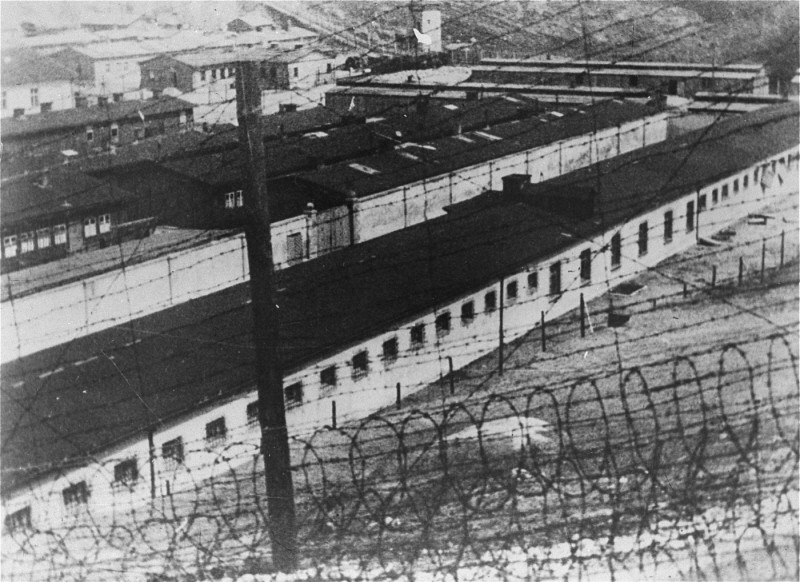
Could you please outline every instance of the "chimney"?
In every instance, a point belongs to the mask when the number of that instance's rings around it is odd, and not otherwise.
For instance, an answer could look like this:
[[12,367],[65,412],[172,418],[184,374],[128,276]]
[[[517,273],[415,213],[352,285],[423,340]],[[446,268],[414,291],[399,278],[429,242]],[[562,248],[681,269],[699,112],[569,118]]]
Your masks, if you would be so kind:
[[530,184],[531,176],[528,174],[511,174],[506,176],[502,177],[503,187],[503,194],[506,196],[520,196],[522,193],[526,185]]

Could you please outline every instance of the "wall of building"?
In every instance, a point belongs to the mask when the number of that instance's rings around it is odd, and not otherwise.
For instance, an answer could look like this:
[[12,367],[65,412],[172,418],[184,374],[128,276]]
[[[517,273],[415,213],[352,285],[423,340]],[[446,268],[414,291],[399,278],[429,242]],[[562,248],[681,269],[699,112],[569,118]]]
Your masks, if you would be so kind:
[[[111,145],[128,145],[146,137],[180,132],[190,128],[193,121],[193,109],[187,106],[184,111],[159,115],[147,115],[147,104],[142,105],[146,116],[143,122],[138,116],[110,122],[99,118],[96,122],[78,127],[65,127],[32,134],[22,135],[5,138],[3,142],[4,153],[9,156],[17,156],[43,158],[51,157],[53,161],[50,165],[63,162],[64,158],[61,152],[65,150],[73,150],[84,156],[108,150]],[[111,134],[116,130],[116,137]]]
[[94,88],[100,95],[110,95],[114,93],[123,93],[141,88],[141,71],[139,62],[147,57],[130,58],[96,60],[94,64]]
[[27,85],[21,85],[9,87],[3,87],[2,94],[2,117],[10,117],[14,115],[15,110],[22,110],[24,115],[42,113],[42,105],[50,104],[50,110],[58,110],[71,109],[75,107],[74,92],[73,84],[68,80]]
[[356,202],[359,229],[357,236],[358,243],[443,214],[445,206],[471,198],[483,191],[502,189],[502,176],[513,173],[531,174],[535,181],[547,180],[602,160],[666,140],[667,115],[658,115],[627,123],[618,127],[601,130],[594,134],[583,135],[510,155],[462,169],[457,172],[420,181],[360,199]]
[[[526,173],[534,176],[534,182],[549,179],[598,160],[599,152],[622,153],[666,139],[666,115],[661,114],[600,132],[595,136],[580,136],[508,156],[383,192],[355,201],[354,210],[355,244],[443,215],[445,206],[469,199],[488,189],[502,189],[502,176],[512,173]],[[9,310],[1,310],[3,337],[21,337],[20,345],[0,351],[4,361],[56,345],[73,338],[155,312],[167,305],[205,295],[240,282],[247,272],[241,272],[239,260],[225,250],[227,245],[218,240],[188,253],[196,253],[197,263],[205,266],[207,259],[217,266],[198,280],[196,293],[169,300],[164,294],[148,293],[141,295],[141,301],[131,302],[132,311],[128,312],[126,303],[108,303],[103,312],[103,321],[84,326],[81,317],[54,320],[53,333],[43,334],[34,317],[13,322],[4,316]],[[272,224],[273,256],[277,269],[288,265],[288,235],[299,234],[310,258],[350,245],[350,219],[347,207],[339,207],[317,213],[309,226],[306,214]],[[142,269],[142,277],[166,276],[166,265],[151,269],[148,262],[126,267],[127,274]],[[41,298],[48,303],[83,314],[83,307],[58,299],[56,289]],[[23,312],[41,315],[41,310],[29,305]],[[40,294],[17,299],[35,303]]]
[[161,56],[161,57],[142,62],[140,65],[141,87],[152,90],[161,91],[169,87],[174,87],[183,92],[193,91],[193,68],[169,56]]
[[[708,236],[782,196],[798,192],[797,146],[751,167],[679,197],[606,232],[534,262],[512,274],[410,318],[356,345],[345,346],[335,355],[313,362],[299,370],[287,370],[284,387],[299,383],[303,386],[303,403],[286,411],[290,434],[301,435],[331,422],[334,401],[338,422],[360,418],[394,403],[398,384],[404,397],[415,392],[449,372],[449,357],[455,370],[496,349],[499,331],[500,297],[505,321],[504,336],[508,343],[536,327],[543,312],[548,321],[578,308],[582,293],[586,301],[604,294],[610,288],[696,243],[698,236]],[[247,462],[258,452],[259,426],[248,422],[246,407],[258,398],[255,389],[245,394],[197,411],[193,416],[168,424],[151,435],[156,455],[152,458],[154,489],[158,498],[166,494],[168,480],[170,493],[194,492],[198,481],[234,464]],[[65,471],[56,478],[43,479],[3,500],[6,515],[29,505],[35,527],[43,529],[64,519],[63,487],[85,479],[91,492],[92,519],[97,523],[112,512],[151,502],[151,456],[147,437],[140,437],[111,449],[92,466]],[[131,487],[109,485],[115,464],[127,459],[136,459],[140,477]],[[162,444],[180,436],[188,453],[183,467],[172,468],[160,455]],[[228,430],[225,438],[213,443],[204,442],[205,424],[223,416]],[[563,293],[549,295],[549,267],[560,260]],[[616,232],[622,236],[622,256],[619,266],[613,265],[607,246]],[[580,280],[580,253],[588,248],[593,255],[590,281]],[[398,339],[399,357],[388,362],[381,357],[383,342],[393,337]],[[354,354],[367,350],[368,366],[366,373],[355,373],[351,362]],[[648,248],[645,254],[638,252],[639,227],[645,221],[648,226]],[[321,370],[334,366],[337,380],[334,386],[324,386],[319,378]],[[664,237],[664,212],[673,211],[673,236],[668,242]],[[411,346],[410,329],[422,324],[425,340],[421,345]],[[461,321],[461,305],[474,300],[475,316],[470,322]],[[449,331],[436,331],[436,318],[444,312],[451,313]],[[495,291],[499,307],[489,311],[483,309],[485,294]],[[500,292],[513,280],[519,285],[516,299]],[[727,184],[729,197],[711,203],[714,188],[720,192]],[[780,179],[762,180],[774,160]],[[694,228],[687,228],[687,204],[694,203]],[[528,274],[538,272],[538,287],[528,287]],[[707,196],[707,210],[697,212],[699,196]],[[759,168],[761,178],[754,179],[755,168]],[[790,161],[780,165],[779,158]]]

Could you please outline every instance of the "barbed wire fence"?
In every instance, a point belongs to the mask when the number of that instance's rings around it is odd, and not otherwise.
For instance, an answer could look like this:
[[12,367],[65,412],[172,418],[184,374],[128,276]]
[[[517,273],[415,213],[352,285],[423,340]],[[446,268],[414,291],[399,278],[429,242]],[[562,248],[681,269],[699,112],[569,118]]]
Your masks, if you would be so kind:
[[[796,530],[799,423],[796,324],[790,330],[739,342],[718,344],[645,364],[542,383],[534,377],[535,362],[517,363],[513,389],[491,394],[475,392],[416,408],[384,411],[359,421],[321,428],[293,438],[293,452],[302,562],[297,577],[355,579],[418,578],[423,572],[442,579],[635,579],[670,576],[692,579],[796,578],[799,539]],[[185,442],[179,456],[162,450],[155,459],[169,483],[154,499],[142,499],[132,487],[112,485],[110,465],[92,469],[109,481],[109,491],[74,492],[71,504],[59,488],[48,494],[65,497],[65,517],[56,527],[11,527],[3,547],[4,575],[9,580],[98,579],[195,580],[269,572],[270,564],[262,458],[259,453],[257,426],[231,426],[225,439]],[[665,296],[658,304],[692,303],[710,287]],[[557,335],[578,335],[576,317],[567,317]],[[757,269],[745,279],[743,289],[762,288]],[[655,308],[647,299],[628,305],[639,313]]]

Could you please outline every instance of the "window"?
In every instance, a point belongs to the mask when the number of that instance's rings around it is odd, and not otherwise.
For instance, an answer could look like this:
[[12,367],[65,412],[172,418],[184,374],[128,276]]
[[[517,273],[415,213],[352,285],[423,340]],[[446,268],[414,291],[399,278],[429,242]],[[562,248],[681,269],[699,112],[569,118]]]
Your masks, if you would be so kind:
[[759,168],[755,168],[754,172],[753,173],[753,177],[754,183],[756,183],[758,182],[759,172]]
[[707,204],[707,199],[706,195],[701,195],[699,196],[698,207],[698,213],[703,211],[706,210]]
[[497,306],[497,296],[495,291],[491,291],[485,294],[484,301],[484,312],[491,312],[495,310]]
[[507,300],[512,301],[516,300],[518,296],[518,284],[516,280],[507,283],[506,288],[506,296]]
[[296,78],[300,77],[299,76],[299,68],[297,67],[295,67],[293,71],[293,76]]
[[621,234],[618,232],[612,236],[611,243],[611,269],[618,269],[621,265]]
[[673,213],[671,210],[664,213],[664,243],[670,243],[673,238]]
[[187,114],[184,112],[180,112],[179,117],[179,124],[182,126],[186,125],[187,121]]
[[584,249],[580,254],[580,277],[582,283],[587,283],[591,281],[591,249]]
[[34,108],[39,106],[39,92],[38,88],[31,88],[30,91],[30,97],[31,107],[35,107]]
[[110,131],[111,141],[115,143],[119,141],[119,127],[117,123],[113,123],[110,127]]
[[248,425],[252,425],[259,424],[259,405],[258,401],[254,401],[247,404],[246,409],[246,413],[247,421]]
[[7,531],[10,532],[18,531],[32,528],[30,505],[25,507],[10,514],[5,517],[5,526]]
[[87,503],[89,496],[89,492],[85,481],[81,481],[71,485],[62,490],[63,501],[66,508],[76,508],[79,506]]
[[35,237],[34,232],[24,232],[20,234],[20,254],[31,252],[35,250]]
[[475,315],[475,310],[474,301],[470,300],[462,304],[461,309],[461,318],[462,324],[467,324],[471,323],[474,319]]
[[164,442],[162,446],[162,458],[168,470],[172,470],[183,463],[184,459],[184,449],[182,437],[177,437],[177,438]]
[[[727,184],[722,187],[722,199],[724,200],[728,198],[729,194],[728,186]],[[737,182],[735,190],[738,191],[738,182]]]
[[717,204],[719,199],[718,194],[718,189],[713,189],[712,194],[712,205],[716,205]]
[[3,252],[5,257],[8,258],[15,257],[17,254],[17,235],[10,235],[3,237]]
[[686,231],[691,233],[694,229],[694,201],[688,201],[686,208]]
[[87,126],[86,131],[86,141],[90,143],[93,142],[94,138],[94,133],[93,128]]
[[[739,182],[737,178],[733,183],[733,193],[736,194],[739,192]],[[725,196],[725,190],[723,187],[723,199]]]
[[129,485],[134,483],[138,478],[138,468],[136,458],[132,459],[129,459],[118,464],[114,468],[114,480],[116,484]]
[[396,360],[398,356],[399,351],[398,346],[398,341],[397,337],[393,337],[383,342],[382,347],[382,357],[385,362],[390,362]]
[[284,388],[284,401],[287,408],[292,408],[301,405],[303,402],[303,387],[301,382],[296,382]]
[[55,245],[61,245],[67,243],[67,230],[65,224],[61,224],[53,227],[53,237]]
[[327,73],[331,73],[332,71],[332,63],[328,62],[326,67],[326,71]]
[[227,430],[225,419],[224,417],[220,417],[206,424],[205,430],[206,436],[205,435],[206,441],[209,446],[215,446],[220,444],[226,440]]
[[639,225],[638,242],[638,252],[640,257],[648,253],[648,222],[644,222]]
[[748,188],[749,184],[749,174],[748,176],[747,174],[743,176],[743,188]]
[[527,278],[528,294],[535,294],[538,290],[538,272],[531,272],[527,274]]
[[2,108],[3,110],[7,109],[7,93],[6,91],[2,91]]
[[225,194],[225,208],[228,209],[239,208],[243,206],[243,194],[242,190],[238,190],[233,192],[229,192]]
[[330,366],[320,371],[320,381],[323,387],[332,387],[336,386],[337,381],[336,366]]
[[90,238],[96,236],[97,232],[97,220],[93,217],[88,217],[84,219],[84,238]]
[[441,336],[446,335],[450,332],[451,326],[451,315],[449,310],[438,315],[435,320],[435,327],[437,335]]
[[295,233],[287,235],[287,262],[296,262],[303,259],[304,253],[302,235],[299,233]]
[[110,214],[104,214],[99,216],[99,231],[101,234],[110,232],[111,228],[111,218]]
[[150,80],[154,80],[155,78],[155,73],[152,69],[148,71],[148,76]]
[[49,228],[37,229],[37,238],[36,245],[37,243],[37,248],[42,249],[49,247],[51,245],[50,230]]
[[417,324],[411,328],[410,333],[411,348],[417,348],[424,344],[425,340],[425,329],[424,324]]
[[353,378],[361,378],[367,375],[368,371],[368,353],[365,349],[355,354],[351,359],[352,373]]
[[561,262],[557,261],[550,266],[550,294],[554,296],[561,294]]
[[216,80],[218,76],[217,74],[218,70],[214,69],[215,70],[211,70],[211,76],[212,80]]

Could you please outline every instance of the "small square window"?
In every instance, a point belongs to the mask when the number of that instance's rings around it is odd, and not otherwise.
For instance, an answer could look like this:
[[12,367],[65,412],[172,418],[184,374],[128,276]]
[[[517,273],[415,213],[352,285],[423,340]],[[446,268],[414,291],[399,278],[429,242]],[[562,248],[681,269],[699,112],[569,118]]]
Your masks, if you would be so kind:
[[515,279],[515,281],[511,281],[507,283],[506,288],[506,296],[507,300],[512,301],[516,300],[518,296],[518,283]]
[[295,78],[298,78],[299,76],[299,68],[295,67],[293,71],[293,74]]
[[475,315],[475,310],[474,301],[470,300],[462,304],[461,309],[461,318],[462,324],[467,324],[471,323],[474,319]]
[[177,437],[177,438],[164,442],[162,446],[162,458],[168,470],[172,470],[183,463],[184,459],[184,449],[182,437]]
[[97,235],[97,221],[95,217],[88,217],[83,220],[84,228],[84,238],[89,238],[93,237]]
[[691,233],[694,229],[695,212],[694,201],[688,201],[686,207],[686,231]]
[[733,183],[733,193],[736,194],[739,192],[739,183],[738,179],[735,179]]
[[24,232],[20,234],[20,253],[26,253],[31,252],[35,250],[35,236],[34,232]]
[[3,253],[6,258],[16,257],[18,249],[17,246],[17,240],[18,240],[16,235],[11,235],[3,237]]
[[702,212],[702,211],[706,210],[707,204],[707,199],[706,195],[703,195],[699,196],[698,208],[698,212]]
[[32,525],[30,505],[9,514],[5,518],[5,527],[8,532],[12,532],[31,529]]
[[123,461],[117,464],[114,468],[114,480],[116,484],[129,485],[133,484],[138,478],[138,468],[136,458]]
[[51,236],[49,228],[37,229],[37,248],[42,249],[46,248],[51,246]]
[[296,382],[284,388],[284,401],[287,408],[293,408],[303,404],[303,387],[301,382]]
[[206,441],[209,446],[216,446],[221,444],[226,440],[227,432],[226,422],[224,417],[220,417],[206,424],[205,430],[206,436]]
[[484,297],[484,312],[491,312],[495,310],[497,306],[497,295],[496,291],[491,291],[486,293]]
[[90,143],[93,142],[94,138],[94,132],[92,128],[87,128],[86,131],[86,141]]
[[351,359],[352,375],[355,378],[363,378],[368,374],[369,366],[368,352],[365,349],[356,353]]
[[411,328],[410,333],[410,339],[412,348],[417,348],[424,344],[425,340],[425,328],[424,324],[417,324]]
[[259,404],[257,400],[251,402],[247,404],[246,409],[246,416],[248,425],[259,424]]
[[330,366],[320,371],[320,382],[323,388],[336,387],[337,381],[336,366]]
[[718,189],[713,189],[712,194],[712,205],[716,205],[718,203],[719,199],[718,193]]
[[62,494],[64,505],[68,508],[75,508],[88,502],[89,492],[85,481],[80,481],[63,489]]
[[59,245],[66,244],[67,240],[67,230],[65,224],[61,224],[53,226],[53,239],[55,245]]
[[612,236],[611,243],[611,268],[616,269],[620,267],[621,263],[621,233],[617,233]]
[[436,331],[439,336],[445,335],[449,333],[451,328],[451,315],[449,311],[447,311],[440,314],[436,317],[435,323],[435,327]]
[[111,228],[111,218],[110,214],[103,214],[98,217],[99,231],[101,234],[110,232]]
[[747,174],[743,176],[743,188],[748,188],[749,184],[749,175]]
[[529,272],[527,276],[527,285],[529,294],[534,294],[538,292],[539,285],[538,278],[538,272]]
[[[724,200],[728,198],[729,194],[728,184],[722,186],[722,199]],[[738,184],[737,182],[737,188],[736,188],[738,191]]]
[[385,362],[391,362],[396,360],[398,356],[399,352],[398,341],[397,337],[392,337],[383,342],[382,347],[382,357]]

